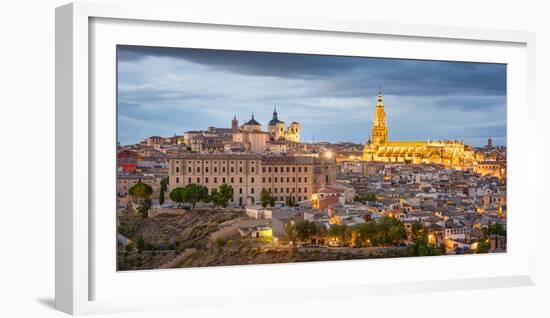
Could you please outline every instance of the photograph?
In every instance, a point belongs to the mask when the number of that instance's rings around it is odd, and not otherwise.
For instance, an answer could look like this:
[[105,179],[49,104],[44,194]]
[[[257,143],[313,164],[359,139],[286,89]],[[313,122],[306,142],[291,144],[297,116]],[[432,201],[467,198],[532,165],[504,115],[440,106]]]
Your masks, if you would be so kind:
[[507,65],[496,63],[403,59],[398,58],[169,47],[116,45],[116,141],[116,211],[106,211],[116,217],[117,271],[309,262],[361,260],[391,258],[396,262],[405,257],[475,257],[479,254],[507,252]]

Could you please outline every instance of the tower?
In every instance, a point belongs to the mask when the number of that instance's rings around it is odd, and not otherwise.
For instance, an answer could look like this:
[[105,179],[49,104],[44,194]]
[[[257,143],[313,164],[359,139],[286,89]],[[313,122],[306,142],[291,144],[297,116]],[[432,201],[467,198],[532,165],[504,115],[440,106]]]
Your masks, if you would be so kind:
[[234,117],[232,121],[231,122],[231,127],[232,131],[238,131],[238,120],[236,119],[236,115],[234,115]]
[[268,131],[272,140],[278,140],[282,137],[284,137],[285,124],[284,122],[279,120],[278,118],[278,114],[276,108],[274,108],[273,115],[272,119],[269,121],[268,126]]
[[290,137],[290,140],[296,142],[300,142],[300,132],[301,128],[299,123],[297,122],[292,122],[288,130],[288,133]]
[[388,136],[388,132],[385,112],[382,97],[382,93],[380,89],[379,93],[375,113],[373,124],[372,135],[373,139],[372,142],[376,145],[383,143],[387,140]]

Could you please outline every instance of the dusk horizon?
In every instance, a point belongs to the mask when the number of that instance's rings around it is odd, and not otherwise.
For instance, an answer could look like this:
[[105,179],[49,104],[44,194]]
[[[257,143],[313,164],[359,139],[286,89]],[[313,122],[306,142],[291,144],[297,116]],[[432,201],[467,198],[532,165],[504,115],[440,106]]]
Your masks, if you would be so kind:
[[235,115],[241,125],[251,119],[251,114],[266,129],[275,107],[281,120],[289,124],[294,121],[301,122],[302,142],[349,142],[364,144],[370,137],[377,97],[381,86],[390,131],[388,140],[461,140],[473,146],[484,146],[491,137],[494,145],[506,145],[506,65],[496,64],[407,60],[379,58],[310,55],[298,54],[125,46],[118,46],[118,141],[122,144],[136,144],[148,137],[156,135],[166,137],[181,135],[186,131],[201,130],[211,127],[229,128]]

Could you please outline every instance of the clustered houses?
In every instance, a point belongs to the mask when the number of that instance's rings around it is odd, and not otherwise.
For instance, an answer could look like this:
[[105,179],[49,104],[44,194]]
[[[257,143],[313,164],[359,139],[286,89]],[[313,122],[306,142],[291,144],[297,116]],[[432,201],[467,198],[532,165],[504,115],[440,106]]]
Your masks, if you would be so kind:
[[346,180],[360,193],[376,193],[377,200],[368,204],[368,210],[374,219],[378,215],[386,215],[401,219],[409,231],[412,227],[413,222],[418,221],[422,223],[428,231],[432,242],[441,246],[445,244],[448,250],[452,250],[458,247],[467,247],[483,238],[483,233],[481,229],[491,223],[505,223],[507,206],[506,197],[506,179],[490,176],[483,176],[472,171],[450,170],[438,165],[429,165],[375,164],[375,173],[367,173],[363,175],[340,173],[338,177],[339,182]]
[[269,191],[277,202],[284,202],[291,198],[296,201],[306,201],[311,199],[312,194],[328,185],[336,183],[336,165],[334,160],[311,157],[299,157],[250,154],[210,154],[206,153],[200,154],[189,153],[170,157],[169,162],[169,189],[185,186],[192,183],[202,185],[208,188],[209,192],[223,184],[230,184],[234,190],[234,196],[231,202],[240,206],[253,204],[260,201],[260,195],[263,190]]
[[[403,222],[410,236],[414,222],[421,222],[428,234],[429,242],[445,249],[448,254],[475,248],[480,240],[484,239],[483,228],[495,223],[506,224],[506,183],[502,179],[466,171],[449,170],[440,165],[425,165],[377,164],[377,173],[349,184],[340,183],[322,188],[312,195],[311,205],[303,204],[296,208],[280,206],[274,208],[248,207],[247,214],[253,218],[271,219],[274,240],[281,242],[285,241],[285,224],[306,220],[328,229],[335,224],[356,225],[387,216],[399,219]],[[347,195],[355,193],[356,182],[366,182],[359,188],[376,195],[376,201],[362,203],[356,202]],[[501,237],[490,237],[492,251],[504,251],[506,247],[506,239]],[[339,174],[339,180],[345,176]]]
[[[151,185],[157,198],[161,180],[168,176],[168,191],[191,184],[204,185],[210,192],[224,184],[232,185],[234,192],[230,205],[243,207],[250,218],[270,221],[241,228],[241,236],[265,235],[270,223],[274,239],[284,241],[286,224],[305,219],[329,230],[334,224],[356,225],[387,216],[401,220],[410,234],[414,223],[419,221],[429,233],[429,241],[449,251],[471,247],[484,237],[483,228],[495,223],[505,224],[507,208],[506,183],[506,147],[494,147],[490,138],[486,146],[473,148],[460,141],[434,142],[412,142],[389,141],[384,107],[381,94],[377,103],[371,139],[364,145],[348,142],[334,143],[322,142],[304,143],[300,142],[301,128],[299,123],[293,122],[287,127],[275,110],[265,132],[252,113],[251,119],[242,124],[234,117],[229,128],[210,127],[205,130],[187,131],[181,136],[168,137],[152,136],[135,145],[118,146],[117,159],[117,192],[120,206],[127,202],[128,189],[140,180]],[[262,209],[259,204],[261,193],[269,190],[277,203],[275,208]],[[505,250],[506,238],[495,237],[491,244],[493,250]],[[355,197],[368,194],[376,199],[364,203],[356,202]],[[291,199],[300,203],[298,208],[286,207],[284,203]],[[164,199],[170,205],[169,198]]]

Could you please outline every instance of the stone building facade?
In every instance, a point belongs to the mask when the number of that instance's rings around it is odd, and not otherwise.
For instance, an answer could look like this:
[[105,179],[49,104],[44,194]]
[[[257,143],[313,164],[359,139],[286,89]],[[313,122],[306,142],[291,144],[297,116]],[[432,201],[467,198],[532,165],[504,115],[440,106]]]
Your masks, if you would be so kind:
[[231,202],[236,205],[244,205],[259,202],[262,190],[271,191],[277,202],[284,202],[290,198],[299,201],[310,200],[313,193],[326,186],[336,182],[336,161],[322,158],[279,156],[265,156],[254,154],[184,154],[169,158],[169,190],[193,183],[205,186],[211,191],[225,183],[231,185],[234,190],[234,196]]

